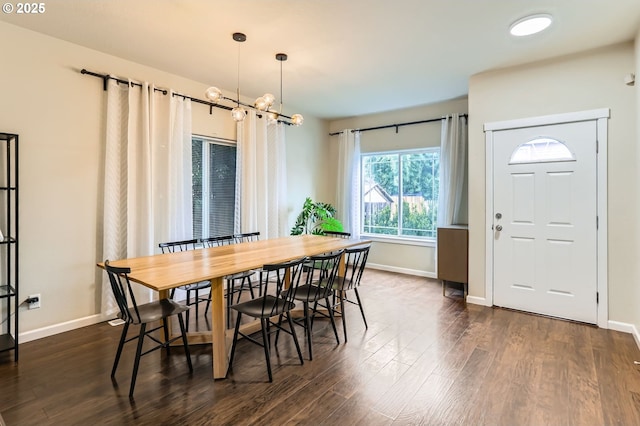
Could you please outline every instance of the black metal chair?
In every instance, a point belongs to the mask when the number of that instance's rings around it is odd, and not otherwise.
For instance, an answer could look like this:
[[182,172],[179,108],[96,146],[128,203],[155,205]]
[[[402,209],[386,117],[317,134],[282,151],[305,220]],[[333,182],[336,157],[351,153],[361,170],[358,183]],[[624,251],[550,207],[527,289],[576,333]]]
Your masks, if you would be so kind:
[[[262,292],[261,279],[254,283],[251,278],[259,271],[251,270],[250,271],[246,271],[234,274],[226,279],[231,280],[231,290],[232,294],[238,293],[238,297],[236,303],[240,303],[242,292],[246,285],[250,293],[252,298],[256,297],[253,290],[257,285],[258,289],[258,295],[261,296]],[[242,243],[255,241],[259,241],[260,232],[252,232],[248,233],[234,234],[235,243]],[[235,283],[240,280],[240,286],[236,289]]]
[[[233,310],[237,311],[237,316],[228,370],[232,369],[236,348],[239,336],[243,336],[249,341],[263,347],[268,371],[269,382],[273,381],[270,359],[271,335],[271,326],[276,327],[278,333],[282,331],[292,335],[301,364],[304,363],[300,347],[297,338],[294,325],[289,313],[295,306],[294,299],[302,274],[302,266],[304,258],[279,264],[264,265],[260,274],[260,279],[264,290],[262,296],[231,306]],[[243,314],[260,320],[262,337],[261,342],[239,331]],[[289,329],[282,326],[284,316],[289,324]],[[278,316],[278,321],[273,323],[272,318]],[[277,338],[274,344],[277,351]],[[288,284],[288,290],[285,289]]]
[[[202,298],[199,294],[200,290],[210,289],[211,285],[210,281],[203,281],[195,283],[189,284],[178,287],[180,289],[186,291],[186,305],[190,307],[195,305],[196,318],[198,318],[199,312],[198,307],[201,302],[207,302],[205,309],[205,317],[207,313],[211,302],[210,290],[208,296]],[[163,254],[164,253],[170,253],[182,251],[192,250],[196,249],[200,241],[196,239],[192,239],[188,240],[160,243],[159,246]],[[189,325],[189,311],[186,312],[186,326],[188,331]],[[176,289],[173,288],[169,297],[174,298]],[[193,301],[191,301],[191,293],[195,292],[195,297]]]
[[[168,299],[163,299],[141,305],[137,305],[131,286],[128,275],[131,271],[130,268],[112,267],[107,259],[105,266],[114,296],[120,311],[117,316],[124,321],[124,325],[110,376],[114,379],[124,344],[137,339],[138,341],[129,393],[129,397],[133,398],[134,391],[140,359],[142,356],[161,348],[165,348],[169,354],[171,342],[182,339],[189,370],[193,371],[182,313],[188,311],[189,307]],[[180,328],[181,335],[170,339],[167,318],[177,316]],[[139,335],[126,339],[130,324],[140,325]],[[142,352],[145,336],[157,343],[155,347]],[[161,328],[164,332],[164,341],[159,340],[151,334]],[[160,321],[161,325],[151,329],[147,329],[147,324]]]
[[351,233],[347,232],[331,231],[324,231],[324,235],[327,236],[343,238],[347,239],[351,237]]
[[[227,235],[225,236],[221,236],[205,238],[200,240],[204,247],[210,248],[211,247],[230,245],[236,242],[234,235]],[[226,281],[226,291],[225,293],[227,309],[227,327],[229,327],[230,321],[230,308],[233,303],[234,285],[235,275],[239,274],[232,275],[223,277]],[[210,298],[205,309],[205,315],[208,310],[210,305]],[[244,280],[244,277],[238,278]]]
[[[317,315],[325,316],[329,318],[338,344],[340,343],[333,313],[334,311],[331,301],[334,292],[333,286],[340,264],[340,259],[343,254],[344,250],[308,257],[304,265],[304,269],[306,272],[305,284],[299,286],[293,297],[295,301],[299,301],[303,303],[304,316],[302,321],[296,321],[296,323],[304,328],[306,332],[309,355],[309,359],[312,360],[312,334],[313,318]],[[327,311],[327,315],[317,309],[319,305],[318,302],[324,300]],[[291,290],[287,290],[282,293],[282,297],[289,297]],[[276,334],[276,343],[278,338]]]
[[[361,299],[358,290],[365,267],[371,245],[369,245],[346,249],[345,252],[345,272],[344,276],[336,276],[333,285],[334,292],[338,296],[339,302],[333,306],[335,312],[339,306],[342,319],[345,343],[347,340],[347,330],[346,319],[345,302],[358,305],[366,328],[368,327]],[[345,293],[352,290],[355,294],[357,301],[348,300]]]

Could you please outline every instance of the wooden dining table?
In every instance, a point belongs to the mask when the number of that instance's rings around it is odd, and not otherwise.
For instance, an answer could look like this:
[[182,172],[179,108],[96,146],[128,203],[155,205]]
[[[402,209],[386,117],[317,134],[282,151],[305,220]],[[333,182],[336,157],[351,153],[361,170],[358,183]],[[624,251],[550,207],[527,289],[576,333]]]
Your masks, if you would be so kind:
[[[339,238],[313,235],[298,235],[194,250],[109,261],[111,266],[131,268],[129,279],[158,292],[160,298],[168,298],[170,290],[183,285],[204,281],[211,281],[211,332],[188,332],[188,344],[212,343],[213,359],[213,379],[221,379],[226,377],[232,332],[226,330],[226,314],[224,292],[224,276],[259,268],[267,264],[274,264],[370,243],[368,240]],[[247,324],[245,331],[251,332],[252,324]],[[99,262],[98,267],[104,268],[104,264]]]

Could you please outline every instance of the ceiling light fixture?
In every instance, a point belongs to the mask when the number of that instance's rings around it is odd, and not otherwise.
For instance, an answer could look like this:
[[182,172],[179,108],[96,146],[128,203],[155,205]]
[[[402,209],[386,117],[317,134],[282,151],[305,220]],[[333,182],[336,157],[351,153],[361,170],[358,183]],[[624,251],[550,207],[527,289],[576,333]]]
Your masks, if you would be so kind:
[[[235,102],[236,106],[231,111],[232,118],[237,122],[243,121],[247,113],[247,111],[242,107],[247,105],[240,102],[239,85],[240,87],[240,48],[238,45],[237,83],[236,94],[236,99],[233,100],[222,95],[221,90],[216,87],[209,87],[205,92],[205,97],[213,103],[217,103],[222,100],[230,100]],[[239,43],[242,43],[246,41],[246,35],[238,32],[232,35],[233,40]],[[268,93],[257,99],[261,99],[266,105],[270,101],[272,104],[274,100],[273,95],[268,94]]]
[[550,26],[552,22],[552,16],[548,14],[537,14],[533,15],[527,16],[516,21],[510,27],[510,33],[514,36],[526,36],[538,33],[544,30]]
[[[280,76],[280,111],[276,112],[271,109],[275,101],[275,96],[270,93],[266,93],[262,96],[257,98],[253,105],[246,104],[240,101],[239,87],[240,85],[240,48],[238,48],[238,62],[236,99],[226,98],[218,87],[209,87],[205,92],[206,99],[212,103],[217,104],[221,101],[225,100],[234,102],[236,106],[231,111],[232,118],[238,122],[243,121],[247,113],[245,107],[250,108],[267,113],[267,119],[273,122],[279,121],[289,125],[301,125],[304,119],[301,114],[295,114],[290,117],[282,114],[282,61],[287,60],[287,55],[282,53],[276,54],[276,59],[281,61]],[[246,41],[246,35],[242,33],[233,33],[233,40],[239,43]],[[282,118],[290,120],[286,121]]]
[[267,119],[273,122],[277,120],[282,116],[290,119],[292,124],[298,126],[302,124],[304,120],[303,116],[300,114],[294,114],[290,117],[284,116],[282,115],[283,97],[283,74],[282,70],[283,66],[283,62],[288,59],[288,55],[284,53],[278,53],[274,56],[280,63],[280,104],[279,111],[273,111],[268,108],[264,111],[267,111]]

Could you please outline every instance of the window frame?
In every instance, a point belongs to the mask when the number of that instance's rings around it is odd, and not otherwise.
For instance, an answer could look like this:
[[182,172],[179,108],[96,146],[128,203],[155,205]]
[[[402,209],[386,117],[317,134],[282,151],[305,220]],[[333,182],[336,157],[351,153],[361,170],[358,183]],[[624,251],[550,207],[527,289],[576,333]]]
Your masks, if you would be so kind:
[[[434,230],[434,237],[413,236],[396,234],[381,234],[366,232],[364,230],[365,225],[364,218],[365,211],[364,204],[365,200],[364,193],[365,188],[364,181],[364,161],[365,157],[380,155],[398,155],[398,190],[399,194],[398,199],[401,200],[402,189],[402,155],[411,154],[437,153],[439,162],[441,157],[441,150],[440,146],[433,146],[429,147],[389,150],[365,152],[360,153],[360,195],[359,214],[360,222],[359,226],[361,235],[372,241],[408,245],[435,247],[437,239],[437,224]],[[403,207],[400,201],[398,208],[398,217],[401,218],[403,213]],[[398,232],[401,230],[399,221]]]

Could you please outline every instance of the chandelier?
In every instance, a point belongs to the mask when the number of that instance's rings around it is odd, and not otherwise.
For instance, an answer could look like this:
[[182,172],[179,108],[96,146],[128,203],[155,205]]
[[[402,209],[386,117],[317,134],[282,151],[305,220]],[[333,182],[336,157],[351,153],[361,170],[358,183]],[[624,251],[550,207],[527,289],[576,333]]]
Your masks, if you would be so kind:
[[[216,87],[209,87],[205,92],[205,97],[211,102],[215,104],[225,100],[235,103],[235,107],[231,111],[231,115],[234,121],[239,122],[243,121],[247,113],[246,108],[250,108],[265,113],[269,122],[281,122],[286,124],[300,126],[303,122],[303,117],[300,113],[289,116],[282,114],[282,62],[287,61],[287,55],[283,53],[276,54],[276,60],[280,61],[280,106],[278,111],[274,110],[275,97],[272,93],[267,93],[257,98],[253,105],[246,104],[240,101],[240,47],[238,53],[237,81],[236,96],[236,100],[223,96],[221,90]],[[242,33],[233,33],[232,37],[235,42],[242,43],[246,41],[246,35]]]

